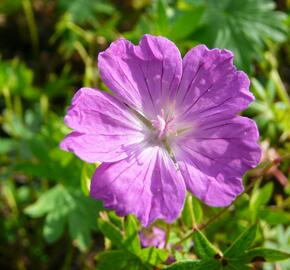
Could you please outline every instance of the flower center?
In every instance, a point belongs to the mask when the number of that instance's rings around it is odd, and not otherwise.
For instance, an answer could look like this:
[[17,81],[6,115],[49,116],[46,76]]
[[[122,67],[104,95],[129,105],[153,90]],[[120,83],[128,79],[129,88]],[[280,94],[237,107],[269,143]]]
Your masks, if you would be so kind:
[[164,109],[161,110],[161,115],[157,115],[157,118],[152,120],[151,119],[152,126],[154,130],[154,135],[160,140],[161,140],[165,139],[168,134],[173,132],[173,123],[174,117],[169,115],[170,114],[165,115]]

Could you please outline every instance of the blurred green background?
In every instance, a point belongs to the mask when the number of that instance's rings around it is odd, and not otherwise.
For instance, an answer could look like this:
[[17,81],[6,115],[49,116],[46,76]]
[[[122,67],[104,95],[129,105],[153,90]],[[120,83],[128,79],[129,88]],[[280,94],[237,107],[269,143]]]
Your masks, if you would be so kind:
[[[0,0],[0,216],[0,269],[154,269],[132,263],[124,264],[130,257],[125,251],[108,258],[116,264],[108,263],[104,252],[115,250],[118,244],[104,228],[103,221],[122,232],[125,219],[116,217],[113,212],[103,212],[101,203],[91,200],[88,196],[88,186],[96,164],[86,164],[72,154],[61,151],[57,145],[69,130],[64,126],[63,117],[73,94],[78,88],[85,86],[106,89],[99,77],[97,67],[97,55],[116,39],[122,36],[137,43],[144,33],[162,35],[174,41],[183,54],[197,44],[203,43],[210,47],[228,48],[234,52],[236,65],[251,77],[251,90],[257,98],[244,114],[256,120],[261,134],[260,142],[263,150],[263,159],[259,167],[248,173],[245,178],[246,192],[214,222],[205,228],[205,233],[212,243],[221,248],[228,246],[249,224],[259,221],[260,227],[256,244],[290,251],[290,186],[289,182],[290,148],[290,101],[289,96],[290,68],[289,19],[290,1],[245,0],[55,0]],[[177,242],[196,224],[204,222],[217,213],[219,209],[210,208],[193,198],[189,197],[182,215],[172,226],[169,242]],[[193,248],[185,244],[180,251],[170,250],[178,260],[196,256]],[[290,270],[290,262],[263,265],[256,263],[253,269],[280,270]],[[189,218],[189,211],[194,212],[194,218]],[[165,223],[159,222],[159,226],[166,228]],[[162,263],[162,259],[152,265]]]

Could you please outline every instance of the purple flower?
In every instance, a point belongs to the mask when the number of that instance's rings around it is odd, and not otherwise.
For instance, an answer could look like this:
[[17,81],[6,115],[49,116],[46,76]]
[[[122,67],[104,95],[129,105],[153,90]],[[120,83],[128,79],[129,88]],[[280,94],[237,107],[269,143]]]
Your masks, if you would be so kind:
[[246,74],[237,70],[233,64],[233,55],[229,50],[209,49],[203,45],[195,46],[182,59],[179,51],[173,43],[165,38],[145,35],[137,46],[122,38],[112,43],[110,47],[99,55],[98,61],[101,78],[114,95],[92,89],[82,87],[75,95],[65,118],[65,123],[74,130],[61,142],[61,149],[73,152],[82,159],[88,162],[103,161],[93,176],[90,193],[93,198],[103,201],[106,208],[114,209],[118,215],[123,216],[133,212],[146,227],[157,219],[163,219],[170,223],[176,219],[182,208],[187,190],[210,206],[227,206],[243,191],[242,176],[248,170],[256,166],[260,159],[260,149],[257,143],[258,133],[256,125],[252,120],[236,115],[245,109],[254,98],[249,91],[249,80]]
[[159,248],[161,249],[165,247],[166,239],[166,234],[164,230],[155,226],[149,231],[147,229],[146,231],[144,230],[139,234],[142,247],[146,248],[147,247],[154,247]]
[[[144,228],[139,234],[140,241],[142,247],[145,248],[149,247],[153,247],[161,249],[165,248],[166,242],[166,232],[162,229],[158,227],[154,226],[152,228],[144,230]],[[169,255],[165,263],[167,264],[171,264],[176,261],[175,257],[173,255]],[[181,250],[181,247],[177,247],[176,250]],[[171,244],[168,244],[168,248],[171,248]]]

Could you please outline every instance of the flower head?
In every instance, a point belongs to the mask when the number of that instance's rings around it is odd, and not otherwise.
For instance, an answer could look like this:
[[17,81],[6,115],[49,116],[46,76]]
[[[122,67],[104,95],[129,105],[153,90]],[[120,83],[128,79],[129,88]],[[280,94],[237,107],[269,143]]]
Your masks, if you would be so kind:
[[183,59],[174,43],[163,37],[145,35],[137,46],[124,39],[117,40],[105,51],[99,54],[98,63],[101,78],[114,95],[88,88],[82,88],[75,95],[65,118],[65,123],[74,130],[61,142],[61,149],[73,152],[82,159],[88,162],[102,161],[93,176],[90,193],[93,198],[103,201],[105,207],[114,209],[118,215],[135,214],[145,227],[160,218],[170,223],[176,219],[182,208],[187,190],[207,204],[213,206],[227,206],[243,191],[242,176],[248,170],[256,166],[260,159],[260,149],[257,143],[258,135],[257,127],[252,120],[237,115],[248,106],[254,97],[249,91],[249,81],[246,74],[236,70],[233,64],[233,55],[229,50],[209,49],[203,45],[196,46],[187,53]]

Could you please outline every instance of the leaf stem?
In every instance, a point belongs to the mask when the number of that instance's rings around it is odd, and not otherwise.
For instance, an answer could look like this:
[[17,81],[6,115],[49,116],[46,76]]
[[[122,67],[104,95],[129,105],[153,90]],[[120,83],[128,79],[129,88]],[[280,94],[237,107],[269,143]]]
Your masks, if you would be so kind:
[[176,247],[180,245],[183,242],[190,238],[195,231],[204,229],[206,227],[213,222],[223,214],[225,213],[230,206],[230,205],[224,208],[216,214],[210,218],[207,222],[203,223],[202,223],[198,225],[194,228],[186,235],[175,244],[174,243],[174,247]]

